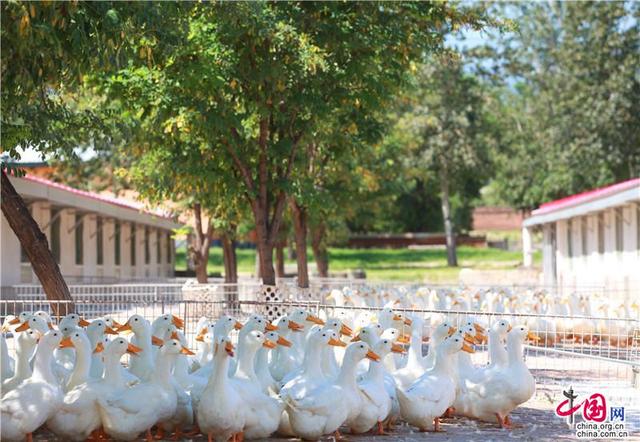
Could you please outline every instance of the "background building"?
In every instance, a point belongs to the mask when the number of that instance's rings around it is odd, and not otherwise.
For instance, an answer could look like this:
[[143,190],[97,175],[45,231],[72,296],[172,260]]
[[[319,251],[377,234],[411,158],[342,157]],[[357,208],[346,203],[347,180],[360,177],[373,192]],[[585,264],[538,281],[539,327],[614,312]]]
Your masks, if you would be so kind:
[[[141,204],[76,189],[39,177],[29,175],[21,178],[10,177],[12,183],[27,205],[32,215],[49,240],[50,247],[59,264],[63,275],[68,283],[81,282],[114,282],[132,280],[155,279],[170,277],[174,274],[175,248],[171,230],[181,226],[165,213],[158,210],[145,210]],[[19,242],[3,215],[1,223],[0,285],[4,287],[22,283],[36,283],[37,279],[25,254],[22,250]]]
[[571,290],[576,287],[603,286],[610,290],[637,294],[640,289],[640,177],[606,187],[578,194],[544,204],[532,212],[532,216],[523,222],[523,250],[525,267],[532,264],[532,230],[543,230],[543,266],[544,284],[556,285],[562,290]]

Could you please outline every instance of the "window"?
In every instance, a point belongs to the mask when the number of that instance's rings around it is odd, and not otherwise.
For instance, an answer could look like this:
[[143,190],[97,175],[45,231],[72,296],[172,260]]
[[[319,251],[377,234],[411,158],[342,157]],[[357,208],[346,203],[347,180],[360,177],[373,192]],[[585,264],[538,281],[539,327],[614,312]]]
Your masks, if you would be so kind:
[[171,233],[167,231],[166,236],[166,248],[167,263],[171,263],[172,244]]
[[76,214],[75,217],[75,261],[76,265],[82,265],[83,263],[83,214]]
[[158,230],[156,230],[156,263],[159,264],[161,263],[161,232],[158,228]]
[[146,265],[150,264],[150,230],[148,226],[145,226],[144,231],[144,245],[145,263]]
[[639,254],[640,254],[640,204],[636,206],[636,249]]
[[581,251],[582,255],[587,256],[588,254],[588,219],[586,216],[581,219]]
[[136,264],[136,225],[133,223],[131,223],[130,244],[130,260],[131,266],[135,266]]
[[623,251],[623,229],[624,225],[623,220],[623,213],[622,208],[615,208],[615,241],[616,251]]
[[60,259],[61,255],[60,250],[60,209],[52,209],[50,213],[52,221],[50,227],[50,231],[51,235],[50,239],[51,243],[50,245],[52,253],[57,263],[60,264]]
[[119,266],[121,262],[121,225],[119,221],[115,221],[114,226],[114,250],[115,266]]
[[604,254],[605,250],[604,243],[605,245],[605,237],[604,239],[605,232],[605,228],[604,213],[600,212],[597,219],[598,251],[599,254]]
[[572,225],[572,221],[570,218],[567,223],[567,232],[566,230],[567,238],[567,244],[568,256],[573,258],[574,254],[573,233]]
[[103,245],[103,221],[101,217],[97,217],[96,222],[96,244],[97,262],[96,260],[97,265],[103,265],[104,258]]

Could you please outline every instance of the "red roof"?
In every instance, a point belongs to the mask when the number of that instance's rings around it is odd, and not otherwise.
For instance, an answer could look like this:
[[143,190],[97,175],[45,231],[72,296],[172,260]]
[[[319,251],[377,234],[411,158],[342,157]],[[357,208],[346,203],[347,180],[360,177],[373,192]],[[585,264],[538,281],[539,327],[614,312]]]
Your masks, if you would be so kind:
[[125,208],[131,209],[161,218],[170,219],[174,219],[168,212],[159,208],[153,209],[149,209],[143,204],[139,202],[118,198],[86,191],[78,189],[65,185],[37,176],[27,174],[21,178],[48,186],[96,200],[102,202]]
[[634,178],[629,180],[592,190],[580,193],[556,200],[542,204],[539,208],[533,211],[531,215],[539,215],[551,212],[607,196],[626,190],[633,188],[637,186],[640,191],[640,178]]

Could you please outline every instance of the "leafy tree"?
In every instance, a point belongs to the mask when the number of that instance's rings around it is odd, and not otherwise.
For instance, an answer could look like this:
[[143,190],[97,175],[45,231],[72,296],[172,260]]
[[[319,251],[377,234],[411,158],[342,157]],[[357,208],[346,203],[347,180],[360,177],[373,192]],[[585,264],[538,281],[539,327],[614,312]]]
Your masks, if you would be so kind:
[[491,142],[489,125],[484,114],[484,102],[482,90],[476,78],[464,72],[463,63],[456,57],[442,57],[429,59],[421,68],[411,95],[401,107],[393,134],[387,142],[393,145],[406,147],[407,174],[426,182],[430,180],[438,182],[447,247],[448,265],[457,266],[454,222],[451,203],[455,193],[459,199],[476,194],[483,183],[488,159],[488,152]]
[[220,162],[219,172],[242,184],[242,194],[253,215],[260,258],[260,271],[265,285],[275,284],[273,253],[299,158],[305,155],[304,148],[313,142],[319,126],[338,109],[351,106],[355,114],[359,105],[371,110],[386,103],[405,81],[413,62],[438,46],[442,39],[441,28],[469,23],[480,27],[485,18],[467,10],[459,12],[443,3],[228,3],[196,5],[188,11],[188,17],[165,30],[172,45],[162,45],[151,35],[145,37],[145,59],[132,60],[115,75],[106,79],[106,94],[113,99],[119,99],[138,118],[155,122],[144,127],[199,139],[200,152]]
[[493,186],[507,203],[519,209],[531,209],[546,201],[640,175],[640,77],[638,73],[640,62],[640,4],[632,2],[546,2],[509,5],[503,10],[519,24],[519,32],[504,34],[482,51],[483,60],[478,67],[498,84],[497,100],[492,110],[501,128],[500,148],[496,152],[496,174]]

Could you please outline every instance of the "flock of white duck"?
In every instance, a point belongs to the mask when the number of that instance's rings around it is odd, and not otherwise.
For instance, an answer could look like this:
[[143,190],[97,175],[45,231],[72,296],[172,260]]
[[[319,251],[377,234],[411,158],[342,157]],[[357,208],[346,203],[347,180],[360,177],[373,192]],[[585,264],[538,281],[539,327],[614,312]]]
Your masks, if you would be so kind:
[[[509,413],[535,394],[535,382],[523,360],[523,344],[529,339],[539,339],[524,326],[511,326],[506,319],[483,325],[471,318],[453,322],[446,318],[427,318],[404,315],[387,306],[376,312],[335,308],[330,316],[321,311],[322,319],[303,309],[293,309],[272,323],[259,315],[250,316],[244,324],[227,315],[212,321],[202,318],[197,325],[197,353],[187,349],[182,320],[168,313],[150,322],[140,315],[133,315],[123,325],[106,316],[88,322],[75,313],[65,316],[55,327],[46,312],[24,313],[4,321],[2,339],[1,440],[32,440],[32,433],[44,426],[62,440],[104,439],[131,440],[143,435],[150,440],[171,435],[175,439],[200,433],[215,441],[264,438],[274,434],[314,440],[338,432],[341,427],[352,433],[374,432],[381,435],[401,419],[423,431],[440,431],[440,417],[457,414],[510,427]],[[488,342],[489,364],[474,366],[470,356],[475,344]],[[16,353],[10,356],[5,335],[10,330]],[[427,355],[422,352],[426,333],[430,336]]]
[[523,323],[540,336],[539,344],[549,347],[568,340],[584,344],[597,344],[603,341],[613,346],[626,347],[630,345],[633,339],[635,324],[628,319],[640,319],[640,307],[637,301],[630,298],[617,301],[602,293],[555,295],[545,290],[520,288],[497,288],[475,289],[461,287],[457,289],[436,289],[428,287],[413,288],[399,287],[385,289],[363,286],[356,289],[346,287],[341,290],[333,289],[324,296],[324,302],[352,308],[379,308],[390,306],[406,309],[420,309],[440,311],[475,312],[494,313],[515,323]]

